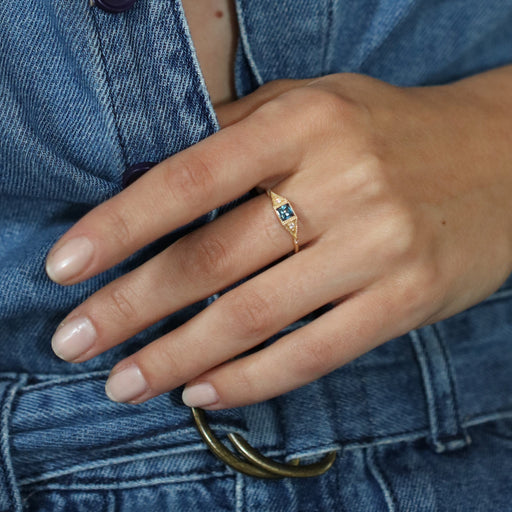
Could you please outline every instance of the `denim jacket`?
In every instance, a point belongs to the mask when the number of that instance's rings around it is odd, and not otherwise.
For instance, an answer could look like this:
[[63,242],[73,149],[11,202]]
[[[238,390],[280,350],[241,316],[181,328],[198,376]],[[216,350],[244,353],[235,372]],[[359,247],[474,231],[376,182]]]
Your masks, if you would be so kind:
[[[150,256],[157,248],[148,248],[119,266],[80,285],[64,288],[49,281],[44,272],[44,258],[55,240],[89,210],[121,190],[123,173],[137,162],[159,162],[219,129],[192,45],[179,0],[137,0],[123,13],[111,13],[90,5],[89,0],[28,0],[21,2],[3,2],[0,6],[0,317],[1,371],[55,372],[64,373],[97,368],[104,369],[162,332],[177,326],[207,304],[208,300],[175,314],[132,340],[78,367],[60,361],[50,353],[49,338],[61,319],[89,294]],[[335,0],[237,0],[240,34],[235,70],[237,94],[243,97],[265,82],[281,78],[316,77],[336,72],[361,72],[395,84],[412,85],[444,83],[512,61],[512,0],[463,1],[393,0],[345,2]],[[220,213],[216,211],[169,236],[166,244]]]
[[[73,471],[70,467],[89,469],[82,482],[78,473],[73,483],[86,489],[93,479],[106,489],[110,476],[108,463],[131,460],[144,447],[182,451],[187,443],[198,442],[187,424],[187,414],[178,407],[168,411],[159,397],[135,408],[109,402],[98,379],[120,359],[186,321],[216,298],[217,294],[177,312],[128,341],[87,362],[73,365],[58,359],[50,349],[50,338],[61,319],[95,290],[144,261],[161,248],[251,196],[252,191],[182,227],[103,274],[70,288],[51,283],[44,271],[45,256],[57,239],[89,210],[122,190],[125,172],[140,162],[159,162],[218,130],[218,123],[204,83],[179,0],[134,0],[125,12],[110,13],[84,0],[26,0],[0,2],[0,360],[0,403],[1,421],[0,510],[21,510],[21,497],[13,484],[15,476],[26,487]],[[495,295],[476,308],[388,343],[314,383],[284,397],[244,409],[245,420],[259,426],[252,441],[260,446],[278,446],[282,453],[310,455],[327,447],[362,445],[376,439],[383,443],[428,435],[435,452],[458,449],[470,442],[465,427],[512,412],[511,351],[502,349],[511,331],[512,278]],[[240,31],[235,68],[237,95],[244,96],[262,84],[280,78],[316,77],[337,72],[364,73],[395,84],[407,86],[445,83],[512,62],[512,0],[236,0]],[[128,476],[170,477],[167,466],[159,476],[151,463],[126,468]],[[300,421],[312,406],[323,421],[307,423]],[[195,454],[186,458],[187,470],[197,472]],[[7,434],[11,436],[13,461],[5,454]],[[260,488],[259,493],[272,492],[272,486]]]

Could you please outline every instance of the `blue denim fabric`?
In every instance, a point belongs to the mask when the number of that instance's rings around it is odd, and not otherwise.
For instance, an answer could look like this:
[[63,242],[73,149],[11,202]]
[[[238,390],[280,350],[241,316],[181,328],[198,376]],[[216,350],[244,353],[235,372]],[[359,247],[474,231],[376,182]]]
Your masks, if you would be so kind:
[[[73,365],[60,360],[50,350],[50,338],[61,319],[90,293],[144,261],[161,248],[247,199],[251,192],[179,229],[111,270],[80,285],[65,288],[51,283],[44,273],[44,257],[57,238],[90,209],[120,191],[123,172],[138,161],[160,161],[218,130],[179,0],[138,0],[127,13],[111,14],[89,5],[89,0],[30,0],[0,3],[0,290],[0,511],[192,511],[204,506],[212,510],[313,511],[512,511],[512,350],[512,277],[488,300],[450,319],[395,339],[308,386],[261,404],[208,415],[216,432],[238,431],[266,455],[287,460],[299,456],[306,463],[333,449],[340,450],[336,463],[324,476],[307,480],[262,481],[237,474],[208,453],[176,391],[136,406],[109,402],[102,389],[109,369],[120,359],[187,320],[217,298],[217,294],[176,313],[132,339],[87,362]],[[240,29],[235,75],[239,97],[272,79],[321,76],[338,70],[365,73],[403,86],[443,83],[512,61],[512,1],[363,0],[351,3],[334,0],[237,0]],[[319,310],[275,335],[267,343],[321,314]]]

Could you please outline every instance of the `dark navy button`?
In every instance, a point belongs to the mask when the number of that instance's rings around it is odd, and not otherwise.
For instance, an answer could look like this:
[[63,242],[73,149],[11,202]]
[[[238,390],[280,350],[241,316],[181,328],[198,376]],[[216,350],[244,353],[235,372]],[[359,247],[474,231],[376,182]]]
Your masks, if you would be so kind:
[[110,12],[117,13],[123,12],[131,8],[137,0],[94,0],[94,4],[106,11]]
[[157,164],[154,162],[141,162],[143,163],[138,163],[131,166],[124,172],[122,178],[122,182],[123,188],[125,188],[135,181],[154,166]]

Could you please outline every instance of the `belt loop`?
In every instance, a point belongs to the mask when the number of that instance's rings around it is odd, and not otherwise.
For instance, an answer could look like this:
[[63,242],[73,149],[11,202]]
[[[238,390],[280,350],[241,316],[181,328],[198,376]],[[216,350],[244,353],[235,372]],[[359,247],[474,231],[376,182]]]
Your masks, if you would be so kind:
[[421,372],[428,410],[428,415],[430,426],[429,442],[436,453],[458,450],[470,444],[471,439],[461,421],[454,372],[446,346],[434,324],[409,333]]
[[22,512],[23,507],[12,464],[10,449],[9,426],[10,428],[11,410],[13,401],[19,388],[25,384],[27,377],[25,374],[19,375],[13,374],[12,378],[4,376],[0,377],[0,474],[0,512]]

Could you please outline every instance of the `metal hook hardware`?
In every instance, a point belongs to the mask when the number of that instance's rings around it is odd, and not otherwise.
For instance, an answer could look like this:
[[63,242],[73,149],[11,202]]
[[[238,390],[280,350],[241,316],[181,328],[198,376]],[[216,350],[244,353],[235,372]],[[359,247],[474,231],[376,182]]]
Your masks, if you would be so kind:
[[271,479],[289,477],[295,478],[319,476],[327,471],[333,464],[336,458],[336,452],[332,451],[325,455],[319,462],[300,466],[298,458],[286,463],[278,462],[266,457],[254,448],[241,436],[235,433],[227,433],[228,438],[236,450],[244,459],[237,457],[218,439],[208,425],[204,411],[199,408],[191,408],[192,414],[201,437],[212,452],[227,465],[240,472],[255,477]]

